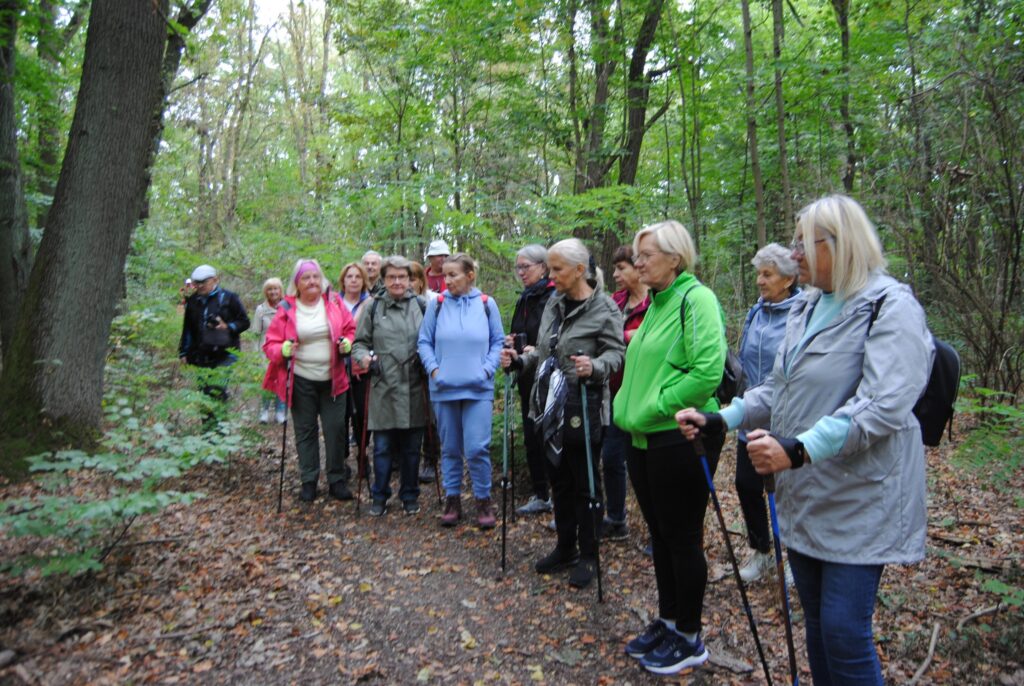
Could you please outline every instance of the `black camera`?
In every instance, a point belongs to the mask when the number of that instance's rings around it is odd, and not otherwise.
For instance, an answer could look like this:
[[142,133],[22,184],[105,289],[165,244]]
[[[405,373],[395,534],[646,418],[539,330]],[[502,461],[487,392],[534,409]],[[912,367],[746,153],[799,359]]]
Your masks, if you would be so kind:
[[513,339],[512,346],[515,351],[518,355],[523,355],[525,347],[527,343],[527,333],[513,333],[512,336]]

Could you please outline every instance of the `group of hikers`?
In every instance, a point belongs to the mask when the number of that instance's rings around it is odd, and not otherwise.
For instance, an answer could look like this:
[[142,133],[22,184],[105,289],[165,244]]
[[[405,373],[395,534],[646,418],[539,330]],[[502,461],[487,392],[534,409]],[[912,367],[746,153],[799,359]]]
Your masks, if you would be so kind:
[[[923,559],[925,535],[925,455],[914,407],[928,381],[935,349],[922,310],[909,288],[888,276],[879,236],[862,207],[850,197],[830,194],[799,211],[791,245],[767,244],[754,257],[759,297],[745,318],[738,355],[747,389],[723,408],[716,397],[729,354],[724,313],[715,293],[693,275],[698,256],[690,233],[676,220],[647,225],[613,254],[616,291],[608,295],[592,254],[577,238],[524,247],[516,253],[515,272],[523,287],[506,334],[497,304],[477,287],[478,265],[465,253],[452,254],[443,240],[431,242],[424,267],[399,255],[384,257],[373,251],[342,268],[335,293],[316,259],[299,259],[287,284],[269,278],[254,323],[269,362],[263,387],[274,394],[261,408],[261,420],[286,421],[290,410],[300,471],[300,500],[315,500],[320,469],[319,440],[323,433],[328,495],[351,500],[350,431],[362,448],[372,434],[371,515],[388,512],[392,472],[398,473],[398,498],[406,515],[419,513],[420,482],[430,480],[437,454],[444,493],[442,527],[462,521],[464,473],[468,471],[477,527],[495,527],[491,456],[492,411],[498,372],[518,390],[531,493],[521,513],[553,513],[556,544],[533,568],[543,575],[566,569],[569,584],[585,588],[599,572],[598,540],[625,538],[627,474],[649,534],[658,598],[656,618],[624,646],[648,671],[667,675],[701,664],[710,657],[701,637],[707,565],[703,549],[704,518],[727,431],[737,430],[735,479],[751,551],[738,575],[747,583],[784,566],[773,556],[765,487],[789,556],[784,574],[796,588],[803,608],[808,659],[815,684],[882,684],[881,668],[871,632],[875,598],[884,564],[907,564]],[[249,321],[236,295],[220,288],[214,268],[204,264],[191,275],[195,293],[187,300],[180,355],[198,366],[228,366]],[[206,387],[209,394],[223,398],[224,387]]]

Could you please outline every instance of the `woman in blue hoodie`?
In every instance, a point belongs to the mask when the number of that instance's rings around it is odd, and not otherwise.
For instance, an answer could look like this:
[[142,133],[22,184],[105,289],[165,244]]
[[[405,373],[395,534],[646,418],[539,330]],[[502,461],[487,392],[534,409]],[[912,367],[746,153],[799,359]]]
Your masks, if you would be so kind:
[[463,481],[463,456],[467,464],[477,505],[477,523],[480,528],[494,528],[496,521],[491,495],[491,464],[489,455],[495,374],[504,340],[501,318],[496,304],[475,287],[477,267],[475,261],[463,252],[447,258],[443,266],[447,290],[434,306],[427,307],[418,340],[419,355],[429,379],[429,388],[437,419],[437,426],[442,446],[442,476],[447,498],[441,521],[442,526],[454,526],[461,517],[461,489]]
[[[762,247],[755,255],[751,262],[757,271],[757,285],[760,297],[747,314],[739,350],[739,355],[748,388],[760,385],[771,373],[777,350],[784,337],[788,314],[800,291],[797,285],[799,267],[788,249],[776,242]],[[741,578],[748,584],[760,578],[775,566],[765,502],[763,477],[755,472],[747,451],[746,432],[741,430],[738,434],[735,483],[748,533],[748,544],[753,551],[740,571]]]

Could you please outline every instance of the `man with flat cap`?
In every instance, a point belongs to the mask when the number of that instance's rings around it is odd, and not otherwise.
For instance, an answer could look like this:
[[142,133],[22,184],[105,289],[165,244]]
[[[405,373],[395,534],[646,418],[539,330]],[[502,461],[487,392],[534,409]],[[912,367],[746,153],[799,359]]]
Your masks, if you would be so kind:
[[[237,359],[235,352],[239,349],[239,335],[249,328],[250,322],[244,306],[237,295],[221,287],[216,270],[211,266],[203,264],[192,272],[191,278],[195,291],[186,301],[181,339],[179,345],[178,357],[188,364],[207,369],[231,366]],[[204,376],[201,384],[203,392],[222,403],[227,400],[227,385],[225,376],[210,374]],[[223,412],[223,404],[220,411],[205,414],[204,428],[212,429]]]

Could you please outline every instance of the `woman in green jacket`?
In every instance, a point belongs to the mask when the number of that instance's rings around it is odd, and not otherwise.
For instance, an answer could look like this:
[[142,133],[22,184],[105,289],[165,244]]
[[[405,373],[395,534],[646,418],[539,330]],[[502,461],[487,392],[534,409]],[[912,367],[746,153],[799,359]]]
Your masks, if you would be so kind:
[[[727,351],[723,313],[715,295],[690,272],[698,258],[689,232],[677,221],[665,221],[642,228],[633,239],[634,262],[642,282],[650,288],[651,305],[627,349],[624,378],[613,404],[614,422],[630,436],[631,444],[627,452],[627,467],[640,508],[650,532],[659,600],[659,618],[626,646],[626,652],[655,674],[673,674],[706,661],[709,655],[701,640],[701,616],[708,571],[702,545],[703,525],[709,494],[702,466],[692,446],[681,434],[673,417],[677,409],[693,406],[712,413],[719,406],[713,395],[722,378]],[[713,475],[724,440],[720,436],[703,441],[709,466]]]

